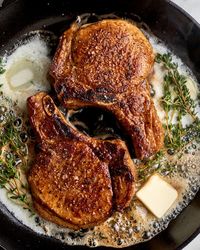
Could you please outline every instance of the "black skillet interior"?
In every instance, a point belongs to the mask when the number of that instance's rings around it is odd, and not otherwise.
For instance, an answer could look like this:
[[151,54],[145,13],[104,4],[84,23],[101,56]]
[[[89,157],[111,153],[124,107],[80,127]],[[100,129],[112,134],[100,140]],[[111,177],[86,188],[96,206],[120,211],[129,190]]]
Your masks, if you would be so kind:
[[[79,14],[86,13],[93,13],[102,14],[115,13],[122,17],[126,17],[131,18],[137,21],[141,18],[151,29],[154,34],[166,42],[166,43],[193,71],[199,82],[200,80],[200,28],[197,23],[175,6],[167,1],[161,0],[88,0],[83,1],[75,0],[12,0],[8,0],[3,2],[3,8],[0,8],[0,52],[4,53],[5,49],[9,49],[20,36],[29,31],[40,29],[52,30],[56,35],[60,35]],[[134,246],[129,247],[128,249],[152,250],[165,250],[180,249],[196,236],[200,231],[200,194],[199,192],[191,203],[175,220],[171,222],[168,228],[148,242]],[[40,249],[52,249],[56,250],[67,249],[84,249],[87,247],[72,247],[64,245],[56,240],[38,235],[22,225],[10,214],[4,206],[0,204],[0,245],[9,250],[22,250],[29,249],[33,250]]]

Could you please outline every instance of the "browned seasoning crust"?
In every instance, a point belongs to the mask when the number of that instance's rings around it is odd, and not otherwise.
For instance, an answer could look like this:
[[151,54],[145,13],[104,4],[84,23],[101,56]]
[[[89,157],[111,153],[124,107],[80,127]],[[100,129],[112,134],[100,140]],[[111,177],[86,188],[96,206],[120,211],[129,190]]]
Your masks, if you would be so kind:
[[50,96],[42,92],[33,96],[28,99],[28,107],[31,124],[36,134],[39,149],[36,153],[36,158],[28,174],[28,180],[31,190],[35,207],[39,214],[46,219],[51,221],[59,225],[74,229],[87,228],[98,224],[106,220],[112,214],[114,210],[122,210],[129,205],[135,191],[134,184],[136,176],[135,168],[127,150],[125,143],[120,140],[107,141],[99,140],[85,136],[74,128],[63,116],[54,103]]
[[67,107],[97,106],[108,110],[114,114],[124,129],[131,138],[137,157],[142,159],[148,157],[159,150],[163,145],[164,135],[162,126],[150,96],[149,85],[146,79],[152,68],[154,61],[154,55],[153,50],[149,42],[144,35],[135,25],[123,20],[105,20],[90,24],[80,27],[74,23],[62,36],[51,67],[50,73],[54,79],[54,87],[60,101]]

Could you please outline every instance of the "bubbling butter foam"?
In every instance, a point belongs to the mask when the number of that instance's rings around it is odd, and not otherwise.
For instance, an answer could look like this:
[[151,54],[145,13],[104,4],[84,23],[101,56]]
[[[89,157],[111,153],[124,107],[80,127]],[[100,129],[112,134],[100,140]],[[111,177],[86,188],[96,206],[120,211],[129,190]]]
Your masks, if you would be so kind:
[[[29,96],[33,95],[39,91],[50,91],[50,85],[48,79],[48,72],[51,61],[50,56],[50,49],[46,40],[40,35],[45,33],[36,32],[32,33],[30,38],[30,33],[23,43],[19,42],[15,47],[13,51],[10,55],[6,55],[3,59],[5,71],[4,75],[0,75],[0,82],[4,83],[1,90],[15,102],[17,102],[18,107],[23,111],[26,110],[26,101]],[[46,35],[52,37],[51,33],[47,32]]]

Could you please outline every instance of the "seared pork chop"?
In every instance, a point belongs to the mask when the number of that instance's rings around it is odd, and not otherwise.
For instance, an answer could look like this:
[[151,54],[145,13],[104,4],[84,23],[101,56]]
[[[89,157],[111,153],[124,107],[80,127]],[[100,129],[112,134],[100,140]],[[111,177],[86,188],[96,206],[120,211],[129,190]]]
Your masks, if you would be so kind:
[[135,25],[123,20],[105,20],[80,27],[74,23],[62,36],[51,67],[50,73],[54,79],[54,88],[60,101],[68,108],[73,108],[87,106],[95,106],[103,108],[113,113],[124,129],[131,138],[137,158],[142,159],[148,157],[159,150],[163,144],[164,135],[162,126],[150,96],[149,84],[146,79],[150,72],[154,61],[154,55],[153,50],[149,42],[143,34]]
[[134,182],[136,177],[135,168],[129,154],[126,146],[124,142],[118,139],[110,141],[99,140],[85,136],[77,130],[68,122],[57,108],[50,96],[42,92],[33,96],[28,99],[28,107],[31,124],[35,132],[39,149],[36,153],[36,158],[28,174],[28,180],[31,190],[35,207],[39,213],[44,218],[60,225],[74,229],[87,228],[98,224],[106,220],[112,214],[114,210],[122,210],[128,206],[134,194]]

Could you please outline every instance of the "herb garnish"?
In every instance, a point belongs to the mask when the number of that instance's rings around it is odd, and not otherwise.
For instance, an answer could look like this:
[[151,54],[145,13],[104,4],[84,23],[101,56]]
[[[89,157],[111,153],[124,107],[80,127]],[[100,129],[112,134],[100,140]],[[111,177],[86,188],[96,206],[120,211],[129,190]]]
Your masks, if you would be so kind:
[[8,197],[11,199],[16,201],[16,203],[21,204],[24,209],[28,209],[31,213],[32,211],[32,206],[28,198],[27,193],[27,185],[22,181],[21,177],[21,173],[19,168],[15,166],[15,162],[14,159],[10,159],[6,161],[0,160],[0,188],[3,188],[7,190]]
[[[182,155],[181,153],[186,146],[193,141],[200,142],[200,121],[196,113],[196,108],[199,103],[191,98],[189,90],[187,86],[187,77],[179,73],[177,64],[173,62],[171,54],[167,53],[168,54],[157,54],[156,58],[156,62],[160,64],[163,68],[165,70],[165,74],[163,80],[163,95],[160,101],[161,106],[165,112],[165,124],[163,125],[165,129],[165,138],[164,142],[165,148],[163,149],[147,160],[143,162],[144,166],[139,169],[139,177],[142,182],[148,175],[149,175],[156,171],[161,173],[164,171],[170,173],[174,171],[174,164],[170,163],[166,156],[167,154],[172,155],[176,153],[180,153],[180,158]],[[189,115],[192,119],[193,122],[185,127],[183,127],[182,123],[182,119],[185,115]]]
[[[170,109],[174,109],[178,111],[182,116],[188,114],[195,120],[196,118],[195,106],[196,107],[194,100],[191,98],[189,90],[186,84],[187,82],[187,78],[179,73],[178,69],[178,65],[176,63],[172,62],[172,58],[171,54],[167,53],[169,54],[157,54],[156,59],[156,63],[161,63],[164,68],[166,71],[166,73],[164,77],[164,95],[162,99],[163,107],[165,111],[169,112]],[[172,92],[176,93],[175,94],[174,99],[172,96]]]
[[3,61],[3,60],[0,56],[0,74],[3,74],[5,71]]
[[154,172],[154,171],[159,169],[161,165],[161,162],[164,158],[164,152],[161,150],[147,160],[144,160],[143,162],[143,166],[138,168],[138,176],[140,181],[144,181],[148,176]]
[[[172,57],[169,53],[167,54],[157,54],[156,61],[157,63],[161,64],[166,72],[164,77],[163,84],[163,96],[161,99],[161,105],[165,111],[165,115],[166,123],[164,126],[166,130],[165,140],[165,144],[166,148],[171,150],[171,152],[180,150],[189,142],[185,138],[190,130],[196,131],[199,130],[199,120],[196,113],[195,109],[198,104],[191,98],[189,90],[187,86],[187,78],[179,73],[178,69],[178,65],[172,61]],[[182,119],[185,115],[189,115],[192,119],[194,124],[183,128],[182,123]],[[176,119],[176,123],[172,122],[175,117]],[[193,137],[191,137],[191,140],[196,139]]]
[[28,152],[26,144],[21,141],[20,135],[22,131],[22,126],[19,126],[19,123],[16,123],[16,120],[19,120],[14,112],[8,109],[7,107],[1,106],[1,110],[0,108],[2,119],[0,129],[0,188],[6,189],[8,197],[13,200],[24,208],[29,210],[33,215],[32,204],[31,199],[30,199],[28,187],[26,179],[23,177],[22,173],[26,171],[27,165],[27,156]]

